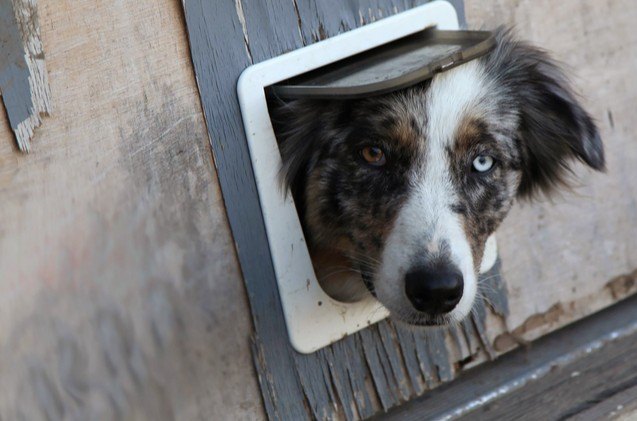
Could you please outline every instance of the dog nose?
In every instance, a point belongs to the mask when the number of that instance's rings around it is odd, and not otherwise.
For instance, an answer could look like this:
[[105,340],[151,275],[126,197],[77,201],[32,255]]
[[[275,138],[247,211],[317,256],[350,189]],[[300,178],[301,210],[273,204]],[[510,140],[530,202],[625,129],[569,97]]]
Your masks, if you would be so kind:
[[458,304],[462,297],[463,291],[463,278],[461,273],[457,269],[448,267],[440,268],[431,268],[419,267],[409,271],[405,277],[405,286],[406,294],[415,309],[430,315],[440,315],[451,311]]

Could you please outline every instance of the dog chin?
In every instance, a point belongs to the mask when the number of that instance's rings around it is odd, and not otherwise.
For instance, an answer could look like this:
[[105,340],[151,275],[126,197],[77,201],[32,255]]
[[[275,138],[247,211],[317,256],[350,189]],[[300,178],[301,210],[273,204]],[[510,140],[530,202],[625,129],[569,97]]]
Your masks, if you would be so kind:
[[390,311],[390,317],[393,322],[404,327],[415,329],[440,328],[457,324],[459,321],[452,317],[451,313],[440,316],[429,316],[425,314],[417,314],[400,316]]

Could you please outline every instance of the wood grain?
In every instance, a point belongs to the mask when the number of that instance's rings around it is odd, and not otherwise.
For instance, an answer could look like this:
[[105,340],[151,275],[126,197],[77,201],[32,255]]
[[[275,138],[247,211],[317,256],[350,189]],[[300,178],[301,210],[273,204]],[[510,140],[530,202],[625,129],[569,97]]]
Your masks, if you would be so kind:
[[[260,372],[259,379],[267,404],[271,418],[302,419],[306,414],[301,383],[294,371],[293,351],[288,340],[265,228],[236,94],[236,82],[241,72],[251,63],[252,47],[248,49],[241,22],[250,18],[245,24],[249,25],[252,20],[253,7],[246,1],[241,9],[229,2],[192,1],[185,4],[185,15],[189,33],[191,51],[206,120],[229,222],[232,228],[238,255],[252,310],[252,316],[256,331],[255,343],[261,348],[255,354],[255,363],[259,368],[266,364],[269,372]],[[269,11],[263,18],[273,17],[282,10],[276,8],[280,2],[253,2],[257,10],[263,11],[262,6]],[[261,37],[268,38],[266,33],[255,36],[255,53],[261,56],[263,48],[258,48]],[[250,10],[250,15],[241,17],[242,10]]]
[[264,412],[252,364],[248,338],[252,328],[244,290],[216,176],[191,64],[181,4],[170,0],[142,0],[131,2],[91,0],[38,0],[39,21],[56,112],[36,131],[30,155],[18,153],[4,110],[0,110],[0,368],[0,419],[27,419],[194,419],[261,418]]
[[[467,0],[466,12],[472,27],[493,27],[503,24],[514,25],[519,36],[548,50],[564,64],[586,107],[597,121],[606,150],[608,171],[604,174],[594,173],[578,167],[576,173],[576,187],[573,192],[531,204],[523,203],[516,205],[498,232],[499,245],[505,278],[508,284],[511,313],[507,320],[508,328],[527,340],[533,339],[602,308],[636,291],[635,286],[614,291],[612,282],[637,270],[637,148],[633,147],[636,120],[637,86],[632,81],[637,65],[637,34],[634,30],[634,23],[637,18],[637,3],[629,0],[587,1],[570,0],[561,2],[525,0],[495,0],[483,1]],[[561,309],[552,317],[541,317],[553,308]]]
[[598,398],[599,402],[592,403],[590,407],[568,418],[568,421],[577,421],[600,420],[604,419],[609,420],[618,420],[620,419],[628,421],[637,417],[637,386],[633,386],[609,396]]
[[637,379],[634,368],[637,349],[637,296],[633,296],[618,304],[543,337],[526,347],[518,349],[493,361],[467,371],[456,380],[402,406],[392,410],[386,415],[377,419],[412,421],[427,419],[444,420],[562,420],[566,419],[599,420],[609,415],[629,418],[635,415],[634,403],[629,403],[635,396],[634,386]]
[[[234,89],[237,73],[227,71],[252,63],[251,44],[262,30],[271,39],[281,36],[287,43],[277,46],[264,43],[253,53],[260,57],[325,37],[420,2],[407,1],[325,2],[301,1],[280,13],[288,22],[301,15],[297,32],[283,35],[262,25],[251,38],[246,16],[253,22],[262,10],[243,8],[246,3],[206,2],[212,9],[191,9],[201,15],[199,30],[221,24],[226,34],[198,39],[213,58],[196,71],[198,78],[210,80],[216,107],[207,106],[205,122],[198,98],[180,4],[166,0],[119,2],[96,0],[38,0],[39,24],[56,111],[34,135],[35,150],[28,156],[18,154],[5,110],[0,110],[0,297],[0,419],[99,418],[259,419],[283,409],[270,392],[262,404],[258,381],[267,392],[272,380],[255,374],[252,361],[262,365],[262,337],[255,337],[253,356],[248,338],[255,321],[280,328],[275,289],[263,296],[262,309],[251,321],[235,250],[236,243],[243,266],[266,291],[274,285],[253,274],[268,274],[262,234],[232,238],[225,214],[224,201],[235,226],[258,229],[260,214],[256,202],[221,194],[213,165],[206,124],[219,132],[211,138],[220,179],[255,194],[250,174],[231,152],[244,150],[243,136]],[[634,132],[636,88],[633,82],[636,4],[620,0],[547,2],[503,0],[467,1],[468,16],[475,26],[517,23],[521,35],[549,48],[572,67],[575,80],[602,129],[609,156],[609,173],[604,176],[582,173],[580,195],[515,209],[500,233],[500,246],[511,299],[508,320],[492,316],[494,307],[506,315],[500,293],[488,298],[495,306],[442,339],[448,359],[435,359],[424,335],[387,325],[349,340],[340,350],[327,349],[314,359],[284,358],[299,382],[289,389],[304,396],[291,404],[318,418],[363,416],[403,402],[406,394],[420,395],[458,372],[478,348],[471,365],[487,359],[486,344],[508,329],[529,340],[634,293],[636,198]],[[271,343],[288,345],[285,334]],[[212,59],[229,65],[212,65]],[[33,405],[18,405],[26,399]]]
[[[490,403],[458,419],[469,421],[509,419],[559,420],[564,419],[597,420],[617,409],[616,405],[611,408],[611,403],[632,403],[637,397],[634,390],[630,391],[637,383],[637,335],[632,335],[624,339],[610,344],[580,360],[562,367],[557,367],[539,381],[531,383],[527,386],[503,398]],[[614,396],[616,400],[599,405]]]

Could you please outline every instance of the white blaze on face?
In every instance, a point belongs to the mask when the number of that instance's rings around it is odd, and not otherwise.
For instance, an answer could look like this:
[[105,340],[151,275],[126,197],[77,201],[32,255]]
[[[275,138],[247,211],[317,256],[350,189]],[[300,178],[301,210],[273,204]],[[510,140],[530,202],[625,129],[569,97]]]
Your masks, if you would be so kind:
[[418,263],[426,265],[427,256],[435,255],[440,246],[444,244],[448,246],[450,265],[459,269],[463,274],[464,288],[462,299],[450,314],[452,319],[461,320],[471,311],[477,288],[477,279],[470,245],[461,220],[450,208],[457,200],[456,189],[452,183],[448,150],[452,147],[458,126],[467,112],[474,112],[485,93],[486,83],[480,62],[473,61],[441,74],[433,79],[426,96],[426,121],[423,157],[416,163],[411,180],[411,193],[398,215],[382,254],[381,263],[375,282],[376,296],[391,312],[406,320],[416,320],[420,317],[407,298],[405,291],[405,274]]

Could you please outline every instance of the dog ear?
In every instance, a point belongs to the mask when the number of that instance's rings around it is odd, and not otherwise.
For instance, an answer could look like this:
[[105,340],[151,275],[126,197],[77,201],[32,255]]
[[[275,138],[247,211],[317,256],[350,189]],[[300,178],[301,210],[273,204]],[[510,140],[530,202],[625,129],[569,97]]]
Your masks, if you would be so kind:
[[282,187],[286,193],[290,192],[298,198],[302,192],[301,187],[305,184],[305,180],[311,169],[312,153],[316,149],[317,135],[320,131],[322,101],[297,100],[284,102],[275,98],[269,105],[272,123],[279,145],[282,161],[279,174]]
[[545,51],[513,39],[510,30],[500,29],[497,34],[497,45],[487,58],[487,64],[517,103],[515,105],[520,111],[519,139],[521,150],[523,173],[518,193],[519,197],[533,197],[538,191],[549,195],[556,187],[568,184],[568,176],[571,172],[571,165],[574,160],[579,160],[596,170],[604,170],[605,164],[603,145],[596,126],[589,114],[583,109],[564,74],[557,63],[552,60]]

